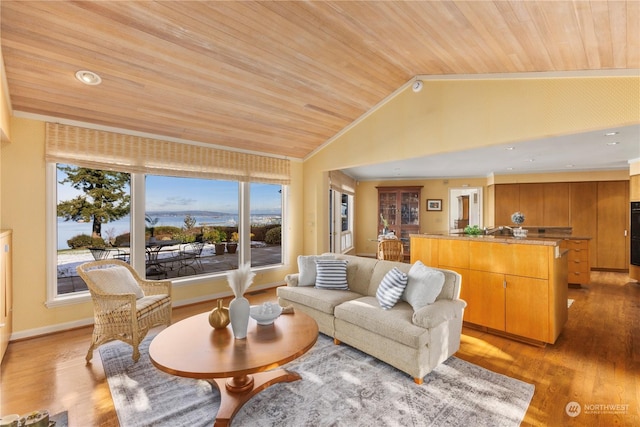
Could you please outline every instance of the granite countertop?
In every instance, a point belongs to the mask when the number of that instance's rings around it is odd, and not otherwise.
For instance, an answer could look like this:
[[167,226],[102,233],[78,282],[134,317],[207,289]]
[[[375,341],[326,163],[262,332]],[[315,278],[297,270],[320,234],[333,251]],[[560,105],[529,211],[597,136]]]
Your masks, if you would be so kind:
[[591,237],[575,235],[570,235],[559,233],[533,233],[529,232],[528,237],[542,238],[559,239],[582,240],[589,240],[593,238]]
[[[543,239],[560,240],[568,239],[569,240],[592,240],[591,236],[573,235],[570,227],[559,227],[533,226],[528,227],[521,227],[528,230],[526,240],[539,240]],[[443,231],[439,231],[421,234],[417,234],[414,236],[422,236],[426,235],[433,236],[447,236],[451,237],[456,236],[471,237],[465,235],[463,229],[455,229],[457,230]],[[499,231],[494,234],[481,236],[479,237],[487,238],[492,237],[500,239],[507,239],[522,240],[522,238],[514,238],[507,229],[503,234]]]
[[545,235],[545,238],[536,237],[529,235],[524,238],[518,238],[510,236],[483,235],[473,236],[455,233],[444,233],[440,234],[411,234],[410,237],[421,238],[468,240],[488,242],[514,244],[540,245],[549,246],[559,246],[562,239],[567,238],[565,237],[553,238]]

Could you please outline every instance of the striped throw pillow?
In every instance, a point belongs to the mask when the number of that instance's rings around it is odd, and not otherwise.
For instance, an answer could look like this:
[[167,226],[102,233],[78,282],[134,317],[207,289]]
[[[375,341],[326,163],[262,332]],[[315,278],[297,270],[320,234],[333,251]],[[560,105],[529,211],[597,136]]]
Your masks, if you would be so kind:
[[402,295],[404,290],[407,286],[408,278],[407,274],[403,273],[396,267],[395,267],[385,275],[380,284],[376,293],[376,297],[381,307],[386,310],[391,309],[399,300]]
[[316,259],[316,274],[317,272],[315,287],[320,289],[343,290],[348,290],[347,275],[347,260],[340,260]]

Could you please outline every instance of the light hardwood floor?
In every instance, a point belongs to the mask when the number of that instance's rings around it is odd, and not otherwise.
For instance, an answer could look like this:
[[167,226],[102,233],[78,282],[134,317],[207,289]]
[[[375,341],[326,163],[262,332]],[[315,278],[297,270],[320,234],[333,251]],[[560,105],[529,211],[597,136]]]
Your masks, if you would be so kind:
[[[535,393],[523,423],[527,426],[640,426],[640,285],[621,273],[593,272],[591,284],[584,289],[569,289],[569,297],[576,300],[569,310],[569,320],[556,344],[541,348],[465,328],[463,332],[461,348],[456,356],[491,370],[534,384]],[[98,352],[94,356],[93,363],[86,366],[84,359],[92,331],[88,327],[11,343],[1,367],[0,414],[23,413],[46,408],[53,414],[67,409],[71,426],[119,426]],[[212,309],[214,304],[210,302],[174,309],[174,321]],[[275,290],[268,290],[248,296],[253,304],[275,300]],[[581,404],[582,413],[573,419],[564,410],[569,401]],[[593,413],[608,411],[604,405],[621,405],[612,413]],[[414,386],[412,379],[407,375],[407,382]]]

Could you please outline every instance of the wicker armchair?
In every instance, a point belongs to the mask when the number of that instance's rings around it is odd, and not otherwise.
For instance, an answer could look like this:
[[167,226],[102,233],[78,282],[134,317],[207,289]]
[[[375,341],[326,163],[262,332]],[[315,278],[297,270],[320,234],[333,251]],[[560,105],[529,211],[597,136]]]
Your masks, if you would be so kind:
[[404,250],[402,241],[395,239],[385,239],[379,241],[378,246],[378,259],[383,260],[387,260],[400,262],[404,262]]
[[172,304],[171,296],[172,288],[172,282],[167,280],[159,281],[142,279],[130,265],[120,260],[109,259],[85,263],[77,267],[77,271],[88,287],[92,298],[94,309],[94,327],[92,341],[86,357],[87,364],[92,358],[94,349],[103,343],[113,340],[119,340],[131,345],[133,349],[133,360],[137,362],[140,356],[138,347],[150,328],[159,325],[170,325]]

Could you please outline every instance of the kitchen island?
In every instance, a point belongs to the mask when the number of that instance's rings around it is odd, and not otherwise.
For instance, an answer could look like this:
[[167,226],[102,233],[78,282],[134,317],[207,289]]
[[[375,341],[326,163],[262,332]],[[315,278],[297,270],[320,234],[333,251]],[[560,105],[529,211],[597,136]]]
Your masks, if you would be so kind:
[[528,237],[518,238],[507,236],[471,236],[456,234],[411,234],[411,264],[420,259],[425,265],[454,270],[462,275],[461,298],[468,303],[464,316],[465,325],[534,344],[555,343],[568,318],[567,297],[567,250],[561,247],[562,239]]

